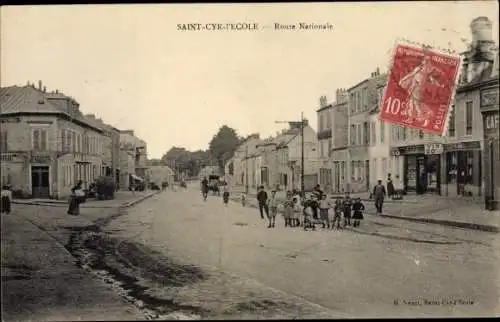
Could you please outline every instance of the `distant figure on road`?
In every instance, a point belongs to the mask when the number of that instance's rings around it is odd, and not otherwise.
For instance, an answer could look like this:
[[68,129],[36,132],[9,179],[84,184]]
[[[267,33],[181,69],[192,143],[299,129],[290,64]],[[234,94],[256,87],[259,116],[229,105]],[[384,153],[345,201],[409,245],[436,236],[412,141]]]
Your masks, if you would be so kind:
[[331,229],[334,229],[335,226],[335,224],[337,229],[340,229],[342,227],[340,226],[341,222],[343,209],[343,204],[341,199],[337,199],[335,202],[334,208],[334,212],[333,219],[331,222]]
[[230,194],[227,186],[226,184],[223,188],[223,202],[226,207],[228,205]]
[[260,186],[259,191],[257,195],[257,199],[258,201],[260,214],[262,219],[264,219],[264,210],[265,212],[267,217],[269,217],[269,211],[268,202],[267,204],[268,197],[267,193],[264,188],[264,186]]
[[374,199],[376,208],[377,210],[377,214],[382,214],[382,210],[383,204],[386,194],[386,190],[383,184],[382,185],[382,180],[378,180],[378,184],[374,187],[373,192]]
[[349,192],[347,192],[344,199],[342,203],[343,207],[344,220],[344,224],[343,227],[350,226],[351,226],[351,216],[352,204],[352,200],[350,196]]
[[276,190],[272,190],[271,192],[271,196],[268,200],[269,211],[268,218],[269,223],[268,228],[274,228],[275,226],[275,221],[278,210],[278,201],[276,197]]
[[331,207],[326,195],[327,194],[323,194],[321,199],[319,202],[319,206],[320,218],[322,223],[322,227],[325,228],[330,228],[330,223],[328,214]]
[[313,211],[313,217],[315,220],[319,219],[318,213],[319,207],[319,201],[322,200],[323,192],[319,184],[317,184],[314,188],[312,193],[314,198],[313,198],[311,203],[311,207]]
[[209,185],[208,181],[206,177],[205,176],[201,182],[201,188],[202,192],[203,200],[206,201],[208,194],[209,189]]
[[2,214],[8,214],[11,212],[12,192],[9,185],[5,185],[2,187],[1,194],[1,202],[0,209]]
[[365,209],[365,208],[359,197],[357,198],[356,198],[352,207],[354,213],[352,219],[353,217],[354,221],[353,226],[355,227],[359,227],[360,225],[360,221],[364,219],[363,212]]
[[284,205],[284,213],[285,227],[294,227],[295,222],[294,217],[294,202],[292,196],[292,192],[287,190],[286,195],[286,199]]
[[73,215],[79,215],[80,213],[80,203],[84,203],[85,193],[82,187],[83,183],[80,179],[77,183],[71,190],[70,202],[69,207],[67,213]]
[[391,177],[391,173],[389,173],[387,179],[387,194],[390,199],[394,194],[395,192],[395,188]]

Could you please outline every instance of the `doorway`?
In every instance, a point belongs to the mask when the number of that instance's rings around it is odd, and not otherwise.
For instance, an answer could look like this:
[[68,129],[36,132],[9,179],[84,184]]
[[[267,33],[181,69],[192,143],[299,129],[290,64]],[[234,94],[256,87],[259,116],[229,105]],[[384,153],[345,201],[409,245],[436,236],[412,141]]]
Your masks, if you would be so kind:
[[31,180],[32,192],[33,198],[49,198],[50,193],[49,172],[49,166],[31,166]]

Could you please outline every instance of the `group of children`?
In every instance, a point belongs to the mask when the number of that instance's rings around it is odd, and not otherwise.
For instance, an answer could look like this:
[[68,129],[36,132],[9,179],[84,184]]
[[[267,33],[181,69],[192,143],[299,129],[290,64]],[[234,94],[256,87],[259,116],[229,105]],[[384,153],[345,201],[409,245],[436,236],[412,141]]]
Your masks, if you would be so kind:
[[[284,206],[285,227],[296,227],[302,225],[306,231],[309,228],[315,230],[315,224],[322,224],[323,228],[333,229],[335,228],[340,229],[348,226],[359,227],[361,221],[364,217],[363,212],[365,208],[360,198],[352,199],[348,193],[343,199],[337,199],[333,204],[328,200],[326,195],[322,193],[320,201],[314,196],[300,204],[300,197],[287,193],[287,197]],[[316,206],[319,210],[319,218],[314,216]],[[343,226],[340,225],[343,217]],[[302,216],[302,224],[300,219]],[[353,222],[351,225],[351,218]]]

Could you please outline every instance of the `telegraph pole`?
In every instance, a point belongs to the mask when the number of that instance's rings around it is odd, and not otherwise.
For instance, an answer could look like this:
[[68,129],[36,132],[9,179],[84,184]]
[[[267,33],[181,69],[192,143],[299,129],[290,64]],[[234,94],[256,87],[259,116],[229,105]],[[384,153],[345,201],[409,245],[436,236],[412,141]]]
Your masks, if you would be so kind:
[[305,183],[304,184],[305,173],[305,169],[304,150],[304,145],[305,147],[304,140],[304,131],[305,125],[303,113],[302,111],[301,116],[301,123],[300,121],[301,127],[301,191],[302,197],[304,197]]
[[246,142],[245,144],[245,179],[245,193],[247,196],[249,191],[248,182],[248,146]]

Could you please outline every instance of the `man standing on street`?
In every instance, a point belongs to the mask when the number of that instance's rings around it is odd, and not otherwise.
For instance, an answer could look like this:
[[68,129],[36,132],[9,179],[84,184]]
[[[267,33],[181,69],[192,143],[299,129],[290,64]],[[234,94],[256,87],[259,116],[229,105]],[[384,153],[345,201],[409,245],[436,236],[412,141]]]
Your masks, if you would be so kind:
[[265,212],[267,217],[269,217],[269,211],[268,202],[267,204],[268,197],[267,193],[264,189],[264,186],[260,186],[259,191],[257,195],[257,199],[259,204],[259,208],[260,214],[262,219],[264,219],[264,210]]
[[374,187],[373,193],[375,204],[377,210],[377,214],[382,214],[382,210],[384,199],[386,194],[386,190],[383,184],[382,185],[382,180],[378,180],[378,184]]
[[209,191],[208,185],[208,181],[206,177],[204,177],[201,183],[201,188],[202,192],[203,200],[206,201],[208,194],[208,189]]
[[312,204],[311,202],[311,207],[313,211],[313,218],[317,220],[318,219],[319,219],[318,213],[319,207],[319,201],[322,200],[323,192],[321,189],[319,184],[318,184],[314,187],[313,192],[313,194],[314,198]]

